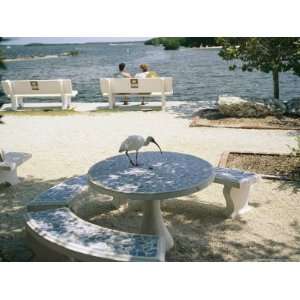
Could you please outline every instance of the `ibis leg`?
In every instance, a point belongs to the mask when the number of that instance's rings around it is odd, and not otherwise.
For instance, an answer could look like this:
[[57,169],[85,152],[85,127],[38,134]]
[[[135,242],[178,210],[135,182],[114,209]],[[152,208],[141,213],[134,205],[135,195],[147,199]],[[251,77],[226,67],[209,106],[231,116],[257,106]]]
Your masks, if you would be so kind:
[[126,155],[128,158],[131,164],[131,165],[135,166],[134,162],[133,162],[128,153],[128,151],[124,152],[126,153]]

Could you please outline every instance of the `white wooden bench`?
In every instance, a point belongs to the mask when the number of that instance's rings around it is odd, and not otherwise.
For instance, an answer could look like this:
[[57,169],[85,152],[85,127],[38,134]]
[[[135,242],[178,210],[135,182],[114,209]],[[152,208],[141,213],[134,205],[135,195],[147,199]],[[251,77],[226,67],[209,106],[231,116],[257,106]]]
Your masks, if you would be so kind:
[[254,173],[246,172],[240,170],[227,168],[222,168],[218,167],[214,169],[216,174],[214,181],[216,183],[224,185],[223,192],[226,202],[226,210],[231,218],[235,218],[245,213],[251,209],[249,205],[249,194],[251,185],[259,181],[260,179],[258,175]]
[[81,176],[77,176],[69,179],[57,185],[52,187],[46,191],[42,193],[33,199],[27,206],[27,211],[36,211],[50,209],[50,208],[69,207],[72,201],[78,197],[79,195],[88,190],[88,182],[86,174]]
[[113,109],[115,105],[116,100],[115,99],[116,96],[125,96],[129,95],[139,97],[153,97],[157,96],[161,97],[162,105],[162,109],[165,110],[166,104],[166,96],[173,95],[172,77],[162,77],[158,78],[148,78],[144,79],[130,78],[100,78],[100,87],[103,97],[108,97],[109,105],[110,108]]
[[51,253],[57,253],[66,257],[73,261],[164,261],[165,257],[164,243],[158,236],[152,235],[146,235],[123,232],[102,227],[83,220],[71,212],[69,208],[59,208],[27,213],[25,217],[26,219],[26,233],[32,249],[35,249],[36,244],[50,250],[44,254],[40,250],[39,254],[39,260],[51,260]]
[[33,156],[30,155],[32,154],[27,153],[17,152],[9,152],[5,154],[4,155],[4,161],[0,163],[0,183],[9,183],[10,185],[14,185],[18,183],[19,183],[19,179],[17,175],[17,168],[23,163]]
[[61,98],[62,102],[62,108],[65,109],[70,108],[71,104],[71,98],[77,96],[77,91],[72,90],[72,83],[70,79],[58,79],[56,80],[18,80],[12,81],[8,80],[2,81],[2,86],[4,91],[8,98],[10,98],[12,105],[12,109],[16,110],[20,107],[24,107],[23,98],[30,97],[40,98],[45,97],[57,97]]

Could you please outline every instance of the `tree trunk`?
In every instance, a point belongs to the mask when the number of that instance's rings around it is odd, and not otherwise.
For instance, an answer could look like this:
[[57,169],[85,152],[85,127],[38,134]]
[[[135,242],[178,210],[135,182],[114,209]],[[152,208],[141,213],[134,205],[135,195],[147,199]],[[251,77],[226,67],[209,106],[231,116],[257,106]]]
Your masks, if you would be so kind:
[[279,100],[279,72],[277,70],[273,70],[273,94],[274,98]]

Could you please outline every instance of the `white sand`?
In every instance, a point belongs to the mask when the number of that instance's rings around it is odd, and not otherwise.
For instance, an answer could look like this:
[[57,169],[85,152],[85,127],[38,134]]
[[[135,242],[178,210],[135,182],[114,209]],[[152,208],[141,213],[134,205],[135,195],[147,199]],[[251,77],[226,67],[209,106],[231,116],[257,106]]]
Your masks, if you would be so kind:
[[[155,137],[164,150],[189,153],[203,158],[217,165],[221,152],[231,150],[289,152],[288,144],[295,146],[295,142],[286,131],[275,131],[202,128],[188,128],[190,120],[177,117],[168,113],[158,112],[123,112],[121,113],[100,113],[94,116],[83,114],[62,117],[58,116],[44,117],[5,116],[5,125],[0,125],[1,135],[0,147],[12,151],[22,151],[32,153],[33,158],[20,169],[22,177],[29,175],[43,179],[51,179],[85,173],[92,164],[107,157],[117,154],[120,143],[130,134],[139,134],[145,136],[151,135]],[[146,149],[153,150],[156,148],[151,146]]]
[[[1,141],[0,146],[8,151],[20,151],[32,153],[32,158],[19,169],[19,175],[27,179],[24,183],[7,191],[2,191],[2,198],[13,197],[13,205],[23,205],[44,188],[53,183],[76,174],[84,174],[95,162],[117,154],[120,143],[130,134],[139,134],[144,136],[153,135],[164,150],[187,153],[199,156],[217,165],[222,152],[233,150],[239,151],[290,152],[288,145],[295,146],[295,142],[290,131],[225,129],[221,128],[189,128],[190,119],[174,111],[169,113],[157,112],[134,112],[83,114],[69,116],[33,117],[17,115],[4,117],[5,125],[0,125]],[[169,200],[165,208],[165,217],[175,238],[176,246],[168,256],[168,260],[250,260],[269,259],[289,259],[300,260],[299,243],[296,238],[300,235],[297,225],[300,221],[299,190],[293,191],[292,187],[280,182],[264,181],[253,188],[251,195],[252,202],[256,207],[241,220],[226,220],[222,214],[225,202],[220,185],[213,184],[203,191],[176,201]],[[111,223],[109,212],[100,216],[94,220],[101,224]],[[46,182],[45,187],[41,184],[35,189],[33,182]],[[135,223],[133,215],[123,215],[124,218],[130,217]],[[155,146],[148,146],[148,150],[155,150]],[[115,218],[120,221],[122,213]],[[117,220],[114,226],[118,227]],[[272,250],[279,248],[277,252]]]

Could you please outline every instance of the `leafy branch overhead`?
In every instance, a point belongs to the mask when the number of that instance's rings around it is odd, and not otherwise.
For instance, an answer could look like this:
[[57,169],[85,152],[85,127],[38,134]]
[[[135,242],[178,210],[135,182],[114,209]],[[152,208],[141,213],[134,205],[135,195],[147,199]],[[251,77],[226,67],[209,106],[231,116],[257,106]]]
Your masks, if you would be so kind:
[[[0,48],[0,69],[6,69],[6,67],[4,63],[4,56],[2,51],[1,50]],[[1,36],[0,38],[0,43],[4,40]]]
[[[253,37],[249,38],[245,37],[243,38],[218,38],[218,44],[222,46],[222,48],[219,53],[220,57],[228,61],[235,60],[240,62],[240,66],[243,71],[252,71],[255,69],[267,73],[272,73],[274,86],[274,98],[279,99],[279,73],[291,71],[296,75],[300,76],[300,39],[296,37],[290,38],[257,38]],[[238,67],[237,63],[232,63],[229,68],[230,70],[234,70]]]

